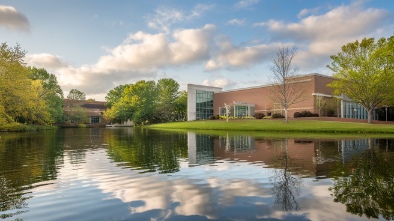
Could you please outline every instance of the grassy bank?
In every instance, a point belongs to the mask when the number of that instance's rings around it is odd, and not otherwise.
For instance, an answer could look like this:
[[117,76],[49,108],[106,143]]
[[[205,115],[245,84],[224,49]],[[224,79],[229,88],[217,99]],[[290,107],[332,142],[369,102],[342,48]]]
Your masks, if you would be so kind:
[[41,125],[31,125],[14,123],[13,124],[1,125],[0,126],[0,132],[19,132],[30,131],[45,130],[49,130],[58,128],[56,126],[52,126],[46,125],[47,126]]
[[238,131],[280,132],[289,133],[345,133],[358,134],[362,133],[365,134],[370,133],[375,134],[379,133],[390,134],[394,134],[394,124],[373,124],[349,122],[326,121],[314,120],[291,120],[286,124],[282,119],[266,119],[260,120],[250,119],[248,120],[231,120],[227,122],[223,120],[208,120],[202,121],[180,122],[150,125],[144,126],[148,128],[159,129],[194,130],[215,130]]

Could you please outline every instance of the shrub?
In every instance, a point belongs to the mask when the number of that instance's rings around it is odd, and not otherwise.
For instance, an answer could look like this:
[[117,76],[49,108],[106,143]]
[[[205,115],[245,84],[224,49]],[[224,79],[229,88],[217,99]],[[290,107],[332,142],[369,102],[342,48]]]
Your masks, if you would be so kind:
[[254,114],[254,118],[259,119],[263,119],[265,117],[264,113],[259,112]]
[[220,119],[219,115],[212,115],[212,117],[211,115],[209,119],[211,120],[215,120]]
[[305,117],[319,117],[319,114],[315,114],[309,111],[302,111],[301,113],[299,112],[295,112],[294,114],[294,118]]
[[275,113],[270,116],[273,118],[284,118],[284,116],[280,113]]

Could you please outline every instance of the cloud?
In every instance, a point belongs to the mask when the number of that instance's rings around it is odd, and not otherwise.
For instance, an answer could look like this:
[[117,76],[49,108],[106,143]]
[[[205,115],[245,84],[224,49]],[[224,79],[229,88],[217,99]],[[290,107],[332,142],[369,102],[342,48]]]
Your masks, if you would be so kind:
[[209,71],[213,71],[221,69],[228,69],[247,68],[256,64],[264,61],[270,58],[275,51],[280,47],[285,46],[291,46],[288,44],[275,43],[271,44],[256,44],[251,46],[241,47],[234,46],[229,39],[224,37],[218,40],[218,45],[219,49],[217,53],[207,62],[205,66],[205,70]]
[[211,48],[211,44],[216,27],[209,24],[201,28],[197,29],[182,29],[174,31],[171,37],[162,33],[154,34],[139,32],[129,35],[123,43],[111,49],[107,49],[108,54],[100,57],[95,64],[78,67],[74,67],[68,64],[59,57],[54,55],[46,54],[31,54],[26,57],[27,64],[46,69],[53,73],[57,76],[59,83],[65,91],[76,88],[88,94],[101,94],[120,84],[131,83],[141,79],[154,79],[158,74],[158,70],[181,65],[186,65],[208,60],[210,56]]
[[14,7],[10,6],[8,6],[0,5],[0,26],[3,26],[9,29],[19,31],[24,31],[29,32],[30,30],[30,25],[28,20],[26,16],[23,14],[17,11]]
[[279,40],[291,40],[295,42],[296,46],[300,49],[295,61],[301,66],[312,69],[313,68],[324,66],[328,64],[330,55],[338,53],[342,45],[366,37],[381,37],[381,31],[382,27],[386,27],[390,29],[387,24],[391,16],[389,12],[383,9],[367,8],[366,10],[363,6],[363,2],[357,1],[349,5],[342,5],[320,15],[305,15],[318,13],[319,8],[311,9],[302,9],[298,15],[303,18],[298,22],[287,23],[279,20],[270,20],[265,22],[255,23],[254,26],[264,26],[275,35],[274,39]]
[[244,9],[248,8],[253,5],[259,3],[259,0],[243,0],[234,5],[235,8],[240,9]]
[[148,27],[162,31],[165,33],[170,33],[170,29],[173,24],[180,23],[188,22],[194,19],[202,16],[204,12],[208,11],[213,9],[215,5],[211,4],[197,4],[191,11],[187,12],[173,8],[168,8],[164,7],[156,9],[154,15],[148,15],[146,18]]
[[228,21],[227,24],[230,25],[235,25],[242,26],[246,24],[246,20],[244,19],[232,19]]
[[203,85],[207,86],[211,86],[223,88],[234,88],[237,84],[237,83],[228,79],[221,78],[219,79],[211,80],[207,79],[203,81]]
[[40,53],[42,54],[38,54],[26,55],[25,60],[25,62],[32,66],[41,67],[45,67],[48,71],[53,70],[59,70],[57,69],[68,67],[69,65],[59,57],[57,56],[45,53]]
[[306,16],[307,15],[311,15],[318,14],[318,12],[319,12],[321,8],[319,7],[315,7],[317,8],[309,9],[303,9],[298,13],[297,17],[300,19]]

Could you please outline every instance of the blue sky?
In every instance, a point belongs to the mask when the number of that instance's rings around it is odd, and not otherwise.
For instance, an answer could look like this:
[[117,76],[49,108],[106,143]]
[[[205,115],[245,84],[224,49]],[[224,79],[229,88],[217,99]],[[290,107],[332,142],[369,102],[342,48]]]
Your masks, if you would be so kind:
[[299,67],[299,74],[316,73],[332,75],[326,67],[330,62],[329,56],[338,53],[342,45],[366,37],[391,37],[394,32],[394,4],[389,0],[373,1],[357,0],[359,1],[267,0],[186,1],[182,0],[121,1],[65,0],[60,1],[46,0],[25,1],[19,0],[0,0],[0,40],[12,46],[18,43],[28,52],[25,60],[28,65],[45,68],[51,73],[55,74],[66,95],[73,88],[85,92],[88,98],[103,100],[109,90],[121,84],[133,83],[139,80],[157,80],[163,78],[174,78],[184,90],[188,83],[223,87],[226,90],[267,84],[270,74],[268,67],[272,57],[279,47],[297,47],[298,52],[293,63]]

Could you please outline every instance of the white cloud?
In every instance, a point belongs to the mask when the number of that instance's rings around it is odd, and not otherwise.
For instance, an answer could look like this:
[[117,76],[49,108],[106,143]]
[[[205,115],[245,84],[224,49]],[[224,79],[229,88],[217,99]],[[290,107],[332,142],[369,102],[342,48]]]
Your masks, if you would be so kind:
[[172,36],[168,36],[162,33],[154,34],[139,32],[130,35],[123,43],[112,49],[108,50],[108,54],[99,58],[96,64],[78,67],[74,67],[61,60],[58,56],[47,54],[32,54],[27,56],[26,62],[30,65],[46,69],[56,75],[59,83],[65,91],[76,88],[86,93],[88,96],[97,98],[103,91],[107,91],[120,84],[131,83],[141,79],[154,79],[157,75],[159,69],[164,69],[168,67],[191,64],[200,61],[206,61],[210,56],[211,44],[216,27],[208,24],[199,29],[183,29],[174,31]]
[[30,31],[30,25],[28,20],[26,16],[23,14],[17,11],[14,7],[10,6],[8,6],[0,5],[0,26],[3,26],[9,29],[20,31]]
[[208,71],[214,71],[219,69],[223,69],[246,68],[262,62],[270,58],[275,51],[280,47],[290,45],[277,43],[271,44],[260,44],[244,47],[237,47],[232,44],[228,38],[222,38],[217,42],[219,49],[216,55],[206,63],[205,68]]
[[146,19],[149,27],[155,29],[162,31],[167,34],[171,31],[170,29],[173,24],[187,22],[202,16],[204,12],[214,9],[214,4],[207,5],[209,4],[197,4],[191,11],[187,12],[173,8],[166,8],[164,7],[156,9],[155,14],[147,16]]
[[306,8],[301,10],[298,14],[297,17],[301,19],[302,18],[306,16],[307,15],[311,15],[318,14],[318,12],[319,12],[321,8],[319,7],[315,7],[317,8],[310,9],[306,9]]
[[239,1],[236,5],[235,3],[234,7],[240,9],[244,9],[248,8],[253,5],[259,3],[259,0],[241,0],[243,1]]
[[233,88],[235,87],[237,83],[228,79],[222,78],[213,80],[207,79],[203,81],[203,85],[207,86],[211,86],[223,88]]
[[300,50],[298,55],[295,57],[296,61],[301,67],[314,68],[324,66],[328,64],[330,55],[338,53],[342,45],[366,37],[382,37],[381,32],[381,28],[385,26],[390,29],[386,24],[390,16],[389,12],[383,9],[369,8],[365,9],[361,1],[357,1],[349,5],[342,5],[320,15],[305,15],[314,14],[321,8],[309,9],[304,9],[300,11],[299,16],[303,17],[299,22],[287,23],[277,20],[270,20],[266,22],[255,23],[255,26],[266,26],[271,31],[276,34],[276,39],[292,39]]
[[232,19],[228,21],[227,24],[230,25],[235,25],[242,26],[246,24],[246,20],[244,19]]
[[32,66],[40,67],[44,67],[48,71],[55,70],[59,70],[57,69],[68,67],[69,65],[59,57],[57,56],[45,53],[40,53],[42,54],[38,54],[26,55],[25,60],[25,62]]

